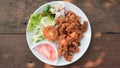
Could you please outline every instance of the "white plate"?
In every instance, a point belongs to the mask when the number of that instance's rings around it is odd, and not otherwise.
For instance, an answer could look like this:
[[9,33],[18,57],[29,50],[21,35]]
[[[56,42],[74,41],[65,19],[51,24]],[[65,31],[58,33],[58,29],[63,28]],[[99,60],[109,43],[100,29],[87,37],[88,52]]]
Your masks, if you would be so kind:
[[74,56],[71,62],[69,62],[65,60],[64,59],[63,57],[59,57],[58,61],[55,63],[50,62],[45,60],[46,59],[42,59],[44,58],[38,55],[40,54],[36,53],[36,51],[31,47],[34,46],[32,42],[31,41],[31,37],[33,36],[33,32],[29,32],[29,34],[27,31],[26,36],[28,45],[33,54],[40,60],[45,63],[56,66],[62,66],[70,64],[76,61],[80,58],[81,58],[88,48],[89,44],[90,44],[91,36],[91,28],[90,23],[87,17],[83,11],[81,9],[74,5],[70,3],[61,1],[52,1],[54,2],[50,2],[43,5],[38,8],[33,14],[38,13],[43,10],[44,10],[47,5],[56,5],[57,4],[64,5],[66,9],[70,10],[74,12],[79,16],[83,18],[82,19],[81,21],[85,21],[84,20],[88,21],[88,28],[86,32],[84,33],[84,37],[82,38],[80,42],[81,44],[79,48],[80,48],[80,52],[74,54]]

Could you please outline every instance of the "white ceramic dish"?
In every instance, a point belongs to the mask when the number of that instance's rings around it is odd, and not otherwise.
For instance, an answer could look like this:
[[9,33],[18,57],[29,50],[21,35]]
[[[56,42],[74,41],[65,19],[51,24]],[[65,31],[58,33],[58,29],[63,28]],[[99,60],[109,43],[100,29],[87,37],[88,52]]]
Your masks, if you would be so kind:
[[[38,13],[43,10],[44,10],[47,5],[56,5],[57,4],[64,5],[66,9],[70,10],[74,12],[79,16],[82,17],[82,20],[80,20],[81,22],[85,20],[88,21],[88,28],[86,32],[84,33],[84,37],[82,38],[80,42],[82,44],[78,47],[80,48],[80,52],[74,54],[74,56],[71,62],[66,61],[63,57],[58,57],[57,62],[52,62],[54,63],[47,61],[41,57],[40,57],[38,53],[37,54],[33,48],[34,45],[31,41],[31,37],[33,36],[33,32],[29,32],[29,34],[27,31],[26,36],[27,42],[30,49],[35,56],[40,60],[45,63],[56,66],[62,66],[70,64],[76,61],[83,56],[86,51],[88,48],[90,43],[91,37],[91,28],[90,23],[87,17],[83,11],[81,9],[74,5],[70,3],[62,1],[52,1],[54,2],[50,2],[43,5],[38,8],[33,14]],[[57,47],[56,48],[57,50]]]

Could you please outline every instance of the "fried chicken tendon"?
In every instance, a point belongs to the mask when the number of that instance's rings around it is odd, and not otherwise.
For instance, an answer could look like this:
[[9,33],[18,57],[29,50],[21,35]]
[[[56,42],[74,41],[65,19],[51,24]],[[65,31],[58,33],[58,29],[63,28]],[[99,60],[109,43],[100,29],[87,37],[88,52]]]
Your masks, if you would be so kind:
[[87,27],[87,23],[88,25],[87,21],[84,21],[83,25],[82,23],[81,25],[80,18],[80,17],[75,14],[75,13],[71,11],[66,11],[68,12],[64,15],[66,16],[61,16],[56,18],[55,21],[57,25],[58,35],[59,35],[58,40],[58,52],[59,56],[64,56],[65,60],[70,61],[72,60],[74,53],[76,53],[80,51],[79,47],[80,43],[80,39],[85,35],[82,34],[86,31]]

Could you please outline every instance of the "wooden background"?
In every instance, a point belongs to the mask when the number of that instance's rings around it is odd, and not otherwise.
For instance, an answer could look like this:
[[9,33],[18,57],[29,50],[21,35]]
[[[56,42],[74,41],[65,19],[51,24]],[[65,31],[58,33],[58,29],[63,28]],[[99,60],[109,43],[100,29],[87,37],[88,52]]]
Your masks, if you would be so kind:
[[79,7],[85,12],[88,17],[89,18],[92,29],[92,38],[90,46],[84,56],[81,58],[76,62],[67,66],[59,67],[51,66],[44,63],[38,60],[31,52],[27,45],[25,33],[26,27],[30,14],[31,14],[40,6],[48,2],[52,1],[54,0],[0,0],[0,68],[120,68],[120,0],[64,0],[72,3]]

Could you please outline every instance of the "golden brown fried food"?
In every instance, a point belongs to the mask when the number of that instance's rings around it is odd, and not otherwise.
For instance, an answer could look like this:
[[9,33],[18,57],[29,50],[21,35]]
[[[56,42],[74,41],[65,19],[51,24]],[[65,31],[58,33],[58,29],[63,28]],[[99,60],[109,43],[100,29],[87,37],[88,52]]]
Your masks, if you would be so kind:
[[84,21],[83,25],[82,23],[82,31],[85,32],[87,28],[86,29],[87,25],[87,21]]
[[84,21],[84,22],[82,25],[79,20],[80,20],[80,17],[75,14],[74,12],[70,11],[69,10],[66,14],[65,19],[57,18],[55,19],[55,23],[56,21],[59,36],[58,39],[58,45],[59,43],[58,48],[58,53],[60,56],[64,56],[65,60],[70,61],[72,60],[74,53],[79,52],[80,48],[79,50],[80,40],[84,35],[83,36],[83,31],[84,33],[87,29],[87,21]]

